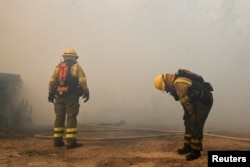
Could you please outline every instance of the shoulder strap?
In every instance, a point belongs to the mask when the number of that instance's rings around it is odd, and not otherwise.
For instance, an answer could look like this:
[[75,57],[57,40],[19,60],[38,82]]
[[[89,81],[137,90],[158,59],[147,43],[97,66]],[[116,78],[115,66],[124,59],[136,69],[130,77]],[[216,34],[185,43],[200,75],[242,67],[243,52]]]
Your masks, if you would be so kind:
[[181,77],[185,77],[188,78],[193,81],[200,82],[204,82],[204,80],[202,76],[188,70],[184,69],[178,69],[177,75]]

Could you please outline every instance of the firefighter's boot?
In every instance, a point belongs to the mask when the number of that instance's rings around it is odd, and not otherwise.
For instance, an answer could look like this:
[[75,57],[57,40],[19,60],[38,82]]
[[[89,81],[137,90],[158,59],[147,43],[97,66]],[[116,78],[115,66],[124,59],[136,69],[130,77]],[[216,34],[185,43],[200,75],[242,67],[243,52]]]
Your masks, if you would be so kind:
[[186,154],[190,152],[192,151],[190,150],[192,150],[190,145],[186,144],[184,144],[183,148],[178,149],[177,152],[182,155],[182,154]]
[[186,158],[187,161],[191,161],[199,158],[201,155],[200,151],[196,150],[192,150],[190,153],[190,154],[187,155]]
[[59,138],[54,138],[54,147],[63,147],[64,145],[64,143],[61,137]]
[[67,149],[73,149],[79,147],[83,146],[82,145],[81,143],[76,143],[78,142],[74,139],[72,140],[67,140],[67,147],[66,145]]

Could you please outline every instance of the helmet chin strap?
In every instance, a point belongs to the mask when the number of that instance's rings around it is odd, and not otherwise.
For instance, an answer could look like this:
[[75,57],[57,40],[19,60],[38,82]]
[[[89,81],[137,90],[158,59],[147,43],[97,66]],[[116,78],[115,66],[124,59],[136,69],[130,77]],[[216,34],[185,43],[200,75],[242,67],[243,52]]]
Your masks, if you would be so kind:
[[162,74],[162,78],[165,84],[165,91],[168,93],[173,94],[174,90],[173,89],[170,85],[171,84],[167,83],[168,81],[164,78],[164,74]]
[[164,77],[164,74],[162,74],[162,78],[165,84],[165,90],[167,93],[170,92],[171,88],[170,90],[169,84],[167,84],[167,82]]
[[162,79],[165,85],[165,91],[166,89],[166,84],[167,86],[166,81],[164,78],[164,74],[162,74]]

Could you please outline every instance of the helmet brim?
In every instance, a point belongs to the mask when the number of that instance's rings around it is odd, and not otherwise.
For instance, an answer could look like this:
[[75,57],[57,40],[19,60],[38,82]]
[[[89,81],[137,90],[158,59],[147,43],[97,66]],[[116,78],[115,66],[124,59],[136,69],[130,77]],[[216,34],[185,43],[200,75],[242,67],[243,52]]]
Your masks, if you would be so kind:
[[74,54],[64,54],[62,55],[64,58],[71,57],[77,59],[78,59],[78,56]]

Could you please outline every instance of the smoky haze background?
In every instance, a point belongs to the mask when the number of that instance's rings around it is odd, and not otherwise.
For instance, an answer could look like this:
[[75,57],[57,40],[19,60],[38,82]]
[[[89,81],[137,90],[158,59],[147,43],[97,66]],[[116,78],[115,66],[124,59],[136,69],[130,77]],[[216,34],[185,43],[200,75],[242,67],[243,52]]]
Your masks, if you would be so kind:
[[250,2],[243,0],[219,0],[215,1],[205,0],[119,0],[24,0],[20,1],[8,0],[0,0],[0,45],[1,59],[0,72],[20,74],[24,82],[25,95],[33,107],[32,121],[37,125],[52,125],[55,118],[52,104],[47,102],[48,90],[48,81],[56,65],[62,60],[61,56],[66,48],[71,47],[75,48],[79,56],[78,62],[83,68],[87,76],[87,80],[90,91],[90,100],[86,103],[80,102],[81,106],[78,118],[79,123],[96,123],[123,119],[130,123],[141,123],[149,127],[153,125],[165,127],[169,126],[177,128],[183,128],[182,116],[183,112],[179,102],[175,102],[172,97],[155,89],[153,85],[153,78],[157,75],[165,72],[172,73],[176,72],[178,68],[185,68],[200,74],[214,86],[214,105],[211,111],[206,124],[206,129],[220,128],[229,130],[234,129],[244,129],[250,126],[250,109],[249,105],[250,93],[249,85],[250,77]]

